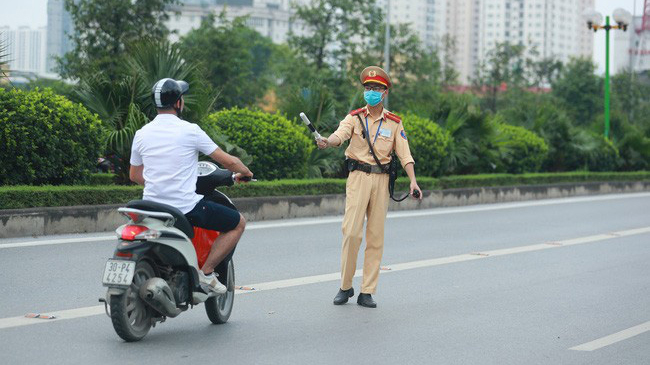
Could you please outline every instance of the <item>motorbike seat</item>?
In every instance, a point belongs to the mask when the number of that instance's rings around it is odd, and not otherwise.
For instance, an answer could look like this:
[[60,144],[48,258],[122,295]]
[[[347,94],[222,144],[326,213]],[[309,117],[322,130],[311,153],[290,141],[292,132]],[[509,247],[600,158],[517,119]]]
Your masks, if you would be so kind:
[[126,207],[136,209],[147,211],[163,212],[171,214],[175,219],[174,227],[181,231],[191,239],[194,237],[194,231],[192,226],[182,212],[178,209],[172,206],[147,200],[134,200],[127,203]]

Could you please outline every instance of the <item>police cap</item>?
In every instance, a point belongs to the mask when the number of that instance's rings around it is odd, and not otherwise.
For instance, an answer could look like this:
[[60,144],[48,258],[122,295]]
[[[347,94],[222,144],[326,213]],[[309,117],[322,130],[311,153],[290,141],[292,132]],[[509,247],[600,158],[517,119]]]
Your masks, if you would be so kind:
[[369,66],[364,69],[361,73],[360,78],[361,83],[364,85],[367,83],[375,83],[383,85],[390,89],[392,85],[390,77],[386,71],[381,68],[377,66]]

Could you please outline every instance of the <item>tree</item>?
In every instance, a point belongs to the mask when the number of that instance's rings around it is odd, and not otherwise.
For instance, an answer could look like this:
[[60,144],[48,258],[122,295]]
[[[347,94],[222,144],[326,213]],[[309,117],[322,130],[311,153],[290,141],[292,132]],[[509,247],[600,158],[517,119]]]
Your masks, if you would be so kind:
[[304,5],[294,3],[294,11],[293,20],[303,27],[303,34],[289,34],[289,45],[300,53],[315,66],[318,71],[327,68],[328,64],[344,70],[349,56],[362,52],[361,45],[363,40],[377,38],[380,24],[383,24],[383,17],[380,9],[375,0],[362,1],[348,0],[316,0]]
[[[300,113],[303,112],[309,117],[311,122],[318,130],[331,132],[337,128],[338,122],[334,107],[334,98],[330,89],[324,83],[317,81],[313,81],[309,86],[300,88],[291,88],[292,92],[288,93],[285,97],[281,98],[279,105],[281,111],[290,119],[295,119],[297,123],[303,123],[297,120]],[[324,176],[336,176],[342,170],[344,158],[344,149],[340,148],[336,149],[312,149],[307,161],[308,169],[306,177],[311,178],[320,178]],[[311,140],[311,133],[305,128],[302,129]]]
[[8,76],[7,76],[6,72],[8,68],[8,64],[9,60],[8,59],[9,55],[8,50],[8,45],[3,42],[1,36],[0,38],[0,79],[5,78],[8,80]]
[[540,55],[539,51],[536,46],[531,46],[525,53],[526,74],[527,84],[530,87],[538,88],[545,87],[549,87],[558,77],[563,66],[563,63],[554,56],[548,56],[544,57]]
[[563,68],[558,79],[552,85],[553,95],[557,97],[574,124],[581,125],[587,125],[591,124],[597,114],[602,113],[603,107],[602,94],[602,84],[601,80],[595,73],[595,65],[590,59],[580,58],[574,58]]
[[540,109],[544,109],[557,102],[550,93],[539,93],[516,89],[510,89],[503,93],[498,104],[498,110],[497,114],[501,115],[506,123],[532,129],[535,123],[536,116]]
[[629,70],[625,70],[618,73],[612,77],[612,109],[623,114],[629,122],[638,125],[650,127],[650,103],[647,99],[647,95],[650,94],[650,85],[642,81],[639,76]]
[[31,80],[27,83],[18,87],[24,90],[33,90],[37,88],[41,89],[50,88],[56,94],[61,95],[74,102],[77,102],[76,96],[75,89],[74,85],[65,82],[60,80],[41,78],[36,78],[38,79]]
[[79,79],[98,71],[105,72],[111,80],[116,76],[116,72],[124,58],[126,48],[129,44],[146,36],[159,40],[167,39],[169,32],[164,23],[169,19],[169,6],[177,3],[177,0],[114,0],[110,1],[96,0],[65,0],[65,8],[70,14],[74,25],[75,33],[70,36],[75,48],[57,60],[59,73],[65,78]]
[[103,72],[82,78],[77,91],[77,96],[87,108],[101,118],[107,137],[105,151],[106,155],[116,167],[121,182],[128,183],[129,160],[132,141],[135,132],[156,115],[151,95],[152,85],[161,78],[166,77],[186,80],[190,85],[190,92],[185,96],[186,105],[183,118],[195,122],[199,122],[212,111],[215,100],[214,93],[203,80],[199,68],[190,62],[178,47],[166,41],[161,42],[146,39],[130,46],[126,57],[112,78]]
[[526,63],[524,55],[524,45],[514,45],[507,42],[503,43],[497,43],[494,48],[487,53],[487,58],[483,61],[477,69],[474,78],[473,83],[481,92],[485,87],[485,99],[487,106],[492,112],[496,112],[498,93],[512,87],[519,88],[526,85],[525,70]]
[[442,38],[442,51],[440,55],[442,66],[441,86],[449,86],[457,83],[459,74],[457,70],[455,61],[457,52],[457,48],[456,39],[449,34],[445,34]]
[[151,95],[152,86],[160,79],[168,77],[188,81],[191,90],[184,96],[185,106],[182,116],[187,120],[199,123],[213,111],[217,100],[217,94],[205,78],[205,73],[196,60],[180,48],[178,44],[173,44],[168,41],[158,41],[154,39],[144,39],[128,47],[128,54],[124,61],[123,67],[119,69],[121,77],[135,77],[138,81],[134,91],[133,100],[149,118],[153,118],[157,113]]
[[528,85],[536,88],[547,87],[553,84],[557,78],[558,78],[563,66],[562,62],[553,57],[546,57],[538,60],[532,59],[527,59]]
[[[397,26],[391,26],[391,34],[390,73],[393,84],[390,95],[390,109],[406,111],[412,106],[423,103],[428,103],[441,87],[441,64],[435,51],[425,47],[415,32],[406,24],[401,24]],[[351,71],[349,75],[351,83],[358,84],[359,73],[364,67],[375,64],[385,68],[383,53],[385,41],[385,24],[382,23],[378,37],[370,39],[364,44],[365,50],[351,57]]]
[[270,60],[275,47],[269,38],[264,37],[254,30],[245,25],[246,18],[236,18],[232,21],[227,21],[223,12],[218,19],[211,15],[202,20],[200,27],[191,31],[180,40],[181,48],[189,58],[198,62],[206,71],[204,76],[219,93],[217,108],[245,107],[253,105],[259,98],[263,96],[271,84]]

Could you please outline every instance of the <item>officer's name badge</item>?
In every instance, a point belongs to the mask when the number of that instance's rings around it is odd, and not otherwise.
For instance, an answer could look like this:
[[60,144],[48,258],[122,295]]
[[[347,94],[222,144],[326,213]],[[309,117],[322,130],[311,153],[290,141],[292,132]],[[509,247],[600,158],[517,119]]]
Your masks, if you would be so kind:
[[382,129],[384,128],[380,129],[380,134],[381,136],[386,138],[390,138],[391,136],[392,131],[389,129]]

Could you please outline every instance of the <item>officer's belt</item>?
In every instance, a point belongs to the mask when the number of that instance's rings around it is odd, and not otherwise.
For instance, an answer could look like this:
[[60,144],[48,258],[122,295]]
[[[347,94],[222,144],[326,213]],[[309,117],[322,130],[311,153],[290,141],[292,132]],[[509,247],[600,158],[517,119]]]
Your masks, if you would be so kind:
[[367,173],[375,173],[377,174],[386,173],[388,172],[380,167],[381,166],[368,164],[352,159],[346,159],[346,165],[349,172],[358,170]]

